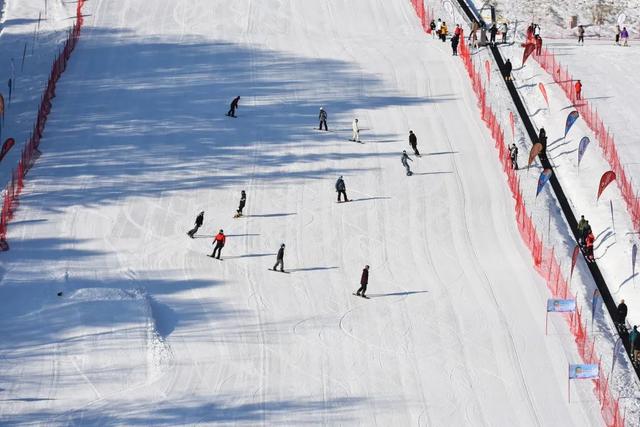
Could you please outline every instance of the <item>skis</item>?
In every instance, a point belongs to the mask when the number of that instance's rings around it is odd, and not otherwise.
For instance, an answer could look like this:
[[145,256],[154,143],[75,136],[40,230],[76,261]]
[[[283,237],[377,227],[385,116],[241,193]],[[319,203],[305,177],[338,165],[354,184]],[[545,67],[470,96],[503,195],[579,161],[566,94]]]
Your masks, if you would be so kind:
[[283,271],[271,269],[267,269],[270,271],[282,273],[286,274],[290,274],[290,272],[288,271]]
[[361,143],[359,144],[363,144],[365,143],[359,140],[349,139],[349,141],[354,142]]
[[223,261],[223,259],[219,258],[217,258],[211,255],[207,255],[207,257],[209,257],[213,259],[220,260],[218,261]]
[[355,293],[352,294],[352,295],[360,297],[366,299],[370,299],[370,298],[364,295],[359,295]]
[[338,204],[349,202],[353,201],[351,200],[348,200],[344,201],[337,201]]
[[236,215],[235,213],[233,217],[234,219],[236,218],[240,218],[244,216],[241,214],[236,213]]

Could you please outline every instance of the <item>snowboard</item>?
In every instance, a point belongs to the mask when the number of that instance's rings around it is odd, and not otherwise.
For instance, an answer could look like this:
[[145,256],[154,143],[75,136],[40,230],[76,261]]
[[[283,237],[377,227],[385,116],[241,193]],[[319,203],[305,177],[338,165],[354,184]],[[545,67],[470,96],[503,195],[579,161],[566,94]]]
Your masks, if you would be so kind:
[[350,202],[353,200],[348,200],[346,201],[337,201],[336,203],[340,204]]
[[360,297],[366,299],[370,299],[369,297],[362,295],[358,295],[355,293],[352,294],[352,295]]
[[349,139],[349,141],[354,142],[361,143],[359,144],[363,144],[365,143],[359,140],[357,141],[353,139]]
[[235,213],[237,214],[234,214],[233,218],[240,218],[244,216],[241,214]]
[[267,269],[270,271],[282,273],[286,274],[290,274],[290,272],[288,271],[283,271],[271,269]]
[[226,117],[237,118],[237,116],[233,116],[226,114],[225,115]]
[[213,255],[207,255],[207,257],[209,257],[213,259],[219,260],[219,261],[223,261],[224,260],[220,258],[220,259],[217,258],[212,256]]

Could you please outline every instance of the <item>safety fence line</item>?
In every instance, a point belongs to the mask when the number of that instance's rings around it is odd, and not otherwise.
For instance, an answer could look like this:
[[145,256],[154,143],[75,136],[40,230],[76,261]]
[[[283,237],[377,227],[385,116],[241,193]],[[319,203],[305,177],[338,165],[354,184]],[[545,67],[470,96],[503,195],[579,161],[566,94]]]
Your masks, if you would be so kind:
[[19,197],[22,192],[25,177],[41,153],[38,149],[52,105],[52,101],[55,96],[56,84],[63,73],[80,37],[84,19],[82,13],[82,8],[86,0],[78,0],[76,11],[76,20],[69,33],[63,49],[59,53],[52,65],[47,85],[41,99],[40,105],[32,133],[23,150],[17,166],[12,172],[10,181],[5,188],[0,219],[0,250],[5,251],[10,248],[6,238],[9,224],[19,204]]
[[[490,131],[504,172],[507,176],[507,182],[515,202],[516,219],[520,235],[531,253],[536,271],[544,278],[549,291],[553,297],[566,299],[570,296],[576,300],[576,296],[571,294],[569,282],[562,272],[561,265],[556,257],[554,248],[545,247],[542,240],[537,232],[532,216],[528,213],[520,186],[520,181],[512,164],[505,140],[504,133],[497,117],[487,102],[486,90],[483,84],[481,74],[475,67],[468,47],[464,42],[459,45],[460,56],[471,81],[473,90],[477,97],[482,119]],[[609,383],[609,375],[603,373],[603,369],[599,369],[599,377],[594,382],[595,393],[600,403],[601,413],[607,426],[614,427],[624,427],[624,417],[620,414],[619,398],[613,396]],[[584,362],[601,365],[601,357],[595,353],[595,338],[590,338],[587,333],[587,320],[582,318],[582,310],[578,307],[574,313],[565,316],[577,345],[578,353]],[[424,10],[424,6],[420,6],[421,0],[411,0],[418,17],[423,20],[419,13]],[[464,34],[460,34],[460,39],[464,41]]]
[[543,48],[540,55],[532,55],[542,68],[550,74],[555,82],[559,85],[587,125],[593,132],[611,169],[616,175],[616,182],[620,190],[631,218],[634,230],[640,231],[640,202],[638,190],[634,191],[632,180],[627,173],[620,160],[614,138],[595,109],[585,99],[578,99],[574,85],[575,81],[569,72],[568,68],[558,61],[555,54]]

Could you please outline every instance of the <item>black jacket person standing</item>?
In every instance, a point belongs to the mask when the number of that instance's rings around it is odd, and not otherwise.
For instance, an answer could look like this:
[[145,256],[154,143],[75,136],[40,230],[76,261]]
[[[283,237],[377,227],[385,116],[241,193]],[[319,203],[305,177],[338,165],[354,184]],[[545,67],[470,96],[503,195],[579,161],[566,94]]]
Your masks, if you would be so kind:
[[278,266],[280,266],[280,271],[284,273],[284,263],[283,261],[285,248],[285,244],[283,243],[280,248],[277,254],[277,259],[276,263],[273,267],[273,270],[276,271]]
[[409,132],[409,143],[413,150],[416,155],[416,156],[420,156],[420,154],[417,148],[417,137],[413,132],[411,129]]
[[243,210],[246,204],[246,194],[245,190],[242,190],[241,193],[241,197],[237,211],[235,217],[237,218],[242,216],[243,214]]
[[367,298],[365,294],[367,289],[369,272],[369,265],[366,265],[363,270],[362,273],[360,283],[361,287],[357,290],[356,294],[357,296],[361,296],[365,298]]
[[237,96],[237,97],[233,99],[230,105],[230,108],[227,114],[227,116],[234,117],[236,117],[235,114],[236,109],[238,108],[238,104],[240,99],[240,96]]
[[203,211],[199,213],[199,214],[196,218],[194,228],[190,230],[187,234],[192,238],[199,228],[202,226],[203,222],[204,215],[204,211]]
[[338,194],[338,202],[342,201],[341,200],[341,195],[344,195],[344,200],[345,202],[349,201],[347,197],[346,190],[346,186],[342,176],[340,176],[336,182],[335,187]]
[[327,114],[323,107],[320,107],[319,118],[319,130],[322,130],[323,124],[326,132],[327,130],[328,132],[327,121]]

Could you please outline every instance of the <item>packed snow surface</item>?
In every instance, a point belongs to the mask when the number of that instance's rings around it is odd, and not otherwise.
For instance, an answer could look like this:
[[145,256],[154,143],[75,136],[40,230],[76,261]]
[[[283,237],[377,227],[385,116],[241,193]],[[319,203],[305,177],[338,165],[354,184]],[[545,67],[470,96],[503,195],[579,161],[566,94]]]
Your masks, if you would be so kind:
[[[7,424],[86,425],[282,424],[443,425],[602,425],[591,382],[573,382],[571,404],[567,400],[567,364],[579,361],[566,322],[551,316],[548,336],[544,335],[546,288],[516,230],[513,203],[461,63],[447,45],[424,36],[408,1],[333,0],[310,4],[289,0],[157,0],[150,2],[99,0],[85,3],[86,25],[83,37],[60,83],[37,165],[30,173],[19,210],[9,229],[10,252],[3,253],[0,301],[3,346],[0,352],[0,415]],[[414,176],[407,177],[399,159],[411,128],[417,135],[422,158],[413,157]],[[209,258],[212,237],[221,228],[228,235],[221,261]],[[368,301],[354,296],[364,264],[371,265]],[[343,174],[352,203],[336,204],[333,185]],[[285,274],[269,271],[280,243],[286,242]],[[205,224],[192,240],[185,235],[199,211],[205,210]],[[352,118],[359,117],[363,145],[348,141]],[[329,133],[315,130],[320,105],[329,113]],[[249,195],[244,218],[232,219],[242,189]],[[237,119],[224,116],[231,98],[241,95]]]

